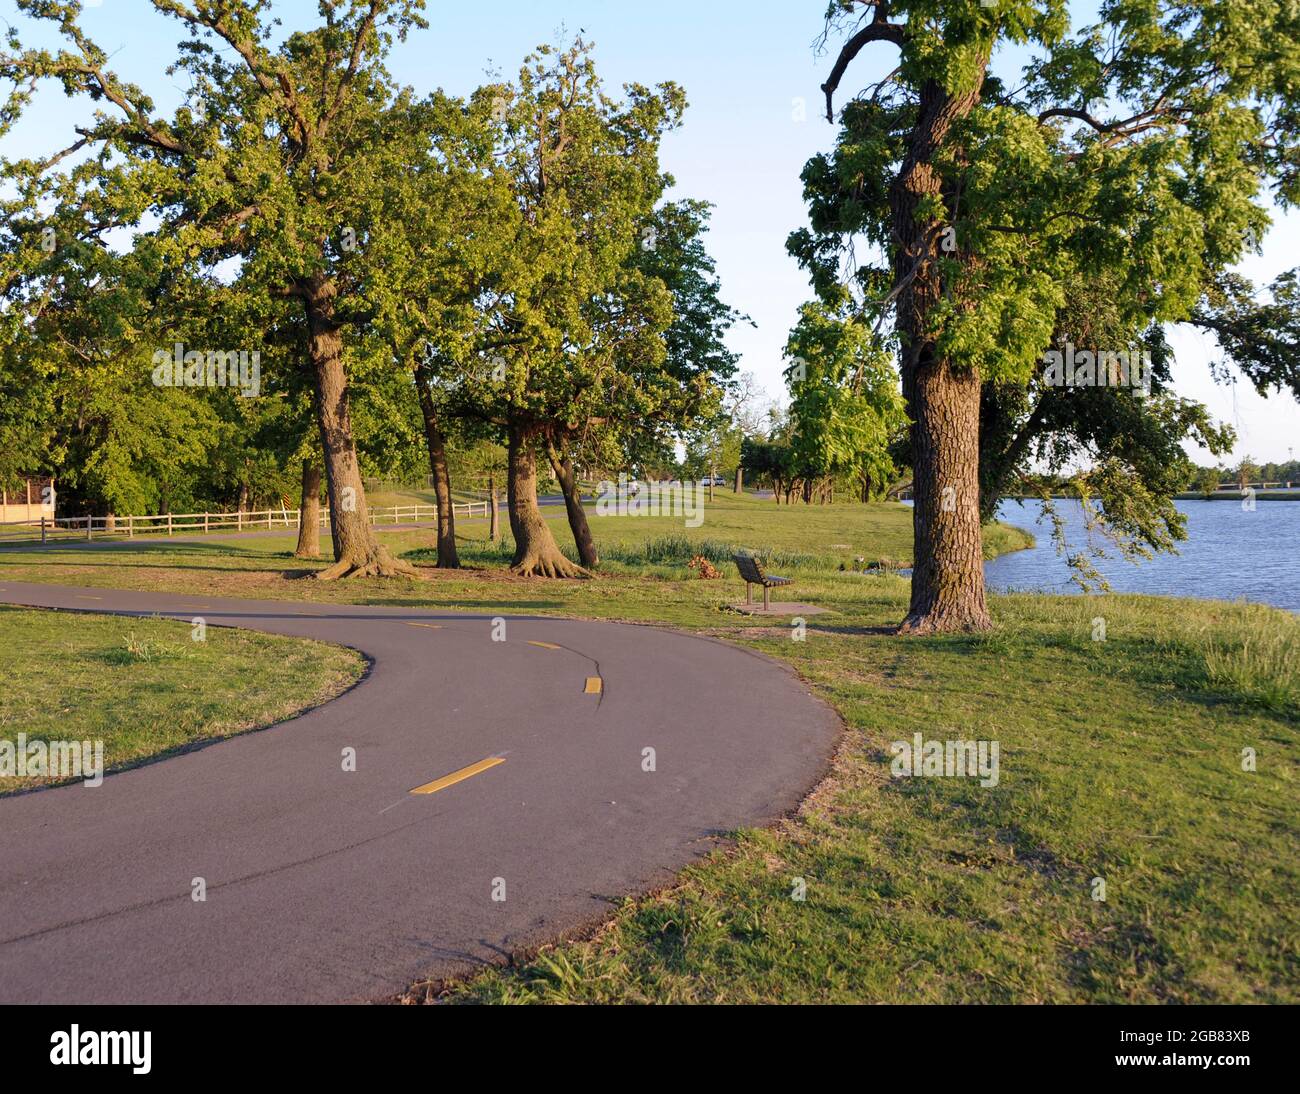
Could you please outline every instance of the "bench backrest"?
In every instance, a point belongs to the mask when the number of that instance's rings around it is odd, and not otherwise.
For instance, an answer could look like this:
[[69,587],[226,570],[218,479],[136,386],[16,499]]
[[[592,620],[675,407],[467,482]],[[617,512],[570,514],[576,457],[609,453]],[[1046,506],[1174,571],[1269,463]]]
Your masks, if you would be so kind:
[[741,554],[734,554],[733,558],[743,579],[748,582],[760,584],[764,583],[766,576],[758,560],[752,556]]

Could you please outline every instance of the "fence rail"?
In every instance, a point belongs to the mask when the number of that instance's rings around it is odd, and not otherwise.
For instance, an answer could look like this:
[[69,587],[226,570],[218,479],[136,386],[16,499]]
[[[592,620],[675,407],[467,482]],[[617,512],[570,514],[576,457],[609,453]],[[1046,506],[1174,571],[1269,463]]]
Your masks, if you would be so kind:
[[[118,536],[130,539],[144,535],[166,535],[203,533],[299,527],[300,511],[281,508],[260,511],[64,517],[0,524],[0,540],[60,540]],[[371,525],[432,522],[436,520],[436,507],[432,505],[406,505],[371,508],[368,512]],[[490,516],[490,501],[453,503],[453,513],[458,516]],[[319,524],[321,528],[328,527],[330,515],[328,508],[322,506]]]

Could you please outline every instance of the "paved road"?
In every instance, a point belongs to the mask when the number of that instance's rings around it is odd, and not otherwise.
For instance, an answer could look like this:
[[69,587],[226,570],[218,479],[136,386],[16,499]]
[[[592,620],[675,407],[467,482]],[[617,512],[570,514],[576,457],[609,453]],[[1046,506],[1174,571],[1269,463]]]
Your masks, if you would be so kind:
[[[839,722],[790,672],[762,656],[710,640],[647,627],[531,617],[508,617],[505,642],[493,642],[490,618],[383,607],[309,605],[0,581],[0,602],[92,611],[171,616],[348,644],[373,661],[365,680],[339,698],[288,722],[107,777],[99,788],[76,785],[0,799],[0,1001],[343,1001],[387,998],[420,976],[451,976],[608,916],[611,899],[661,884],[735,827],[767,822],[793,807],[825,769]],[[430,794],[410,791],[494,757],[503,761]],[[194,878],[205,878],[206,901],[192,900]],[[342,770],[346,748],[356,749],[356,771]],[[655,749],[655,772],[642,770],[646,748]],[[66,737],[81,736],[70,718]]]

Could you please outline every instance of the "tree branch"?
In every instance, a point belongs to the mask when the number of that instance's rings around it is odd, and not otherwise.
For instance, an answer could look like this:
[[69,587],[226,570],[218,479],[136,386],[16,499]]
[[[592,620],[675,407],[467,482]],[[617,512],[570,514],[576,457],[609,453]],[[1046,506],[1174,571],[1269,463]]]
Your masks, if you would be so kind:
[[826,82],[820,86],[825,95],[827,120],[833,122],[833,96],[847,67],[864,47],[873,42],[885,41],[901,47],[905,41],[905,27],[899,24],[892,24],[887,21],[887,4],[881,3],[877,5],[873,21],[867,24],[851,37],[841,50]]

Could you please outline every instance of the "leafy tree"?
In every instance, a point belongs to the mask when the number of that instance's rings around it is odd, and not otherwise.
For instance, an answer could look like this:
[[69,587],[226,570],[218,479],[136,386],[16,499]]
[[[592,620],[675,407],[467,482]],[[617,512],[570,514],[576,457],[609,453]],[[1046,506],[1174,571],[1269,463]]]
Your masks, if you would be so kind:
[[505,431],[508,453],[508,504],[515,549],[511,569],[518,574],[563,577],[584,574],[560,552],[536,502],[538,451],[608,425],[613,415],[652,417],[675,386],[664,373],[664,333],[672,322],[672,297],[662,280],[637,267],[631,256],[653,230],[652,213],[667,181],[657,166],[660,135],[678,123],[683,105],[682,91],[668,83],[655,91],[629,84],[624,102],[612,102],[603,91],[587,45],[580,40],[564,51],[545,45],[525,62],[516,84],[481,88],[473,102],[497,119],[494,150],[497,176],[510,188],[511,210],[503,219],[511,244],[498,263],[491,289],[479,298],[484,316],[476,353],[464,358],[458,387],[464,407]]
[[[1104,277],[1113,295],[1116,343],[1095,350],[1126,350],[1156,325],[1188,319],[1216,275],[1240,257],[1247,232],[1263,230],[1262,188],[1271,182],[1284,203],[1300,194],[1294,38],[1300,10],[1277,0],[1144,2],[1104,0],[1096,23],[1071,33],[1065,0],[835,0],[828,11],[828,33],[846,37],[824,86],[828,109],[853,59],[872,42],[897,50],[898,66],[844,109],[844,131],[835,156],[815,158],[804,171],[813,228],[791,237],[791,249],[809,269],[818,292],[835,304],[849,292],[873,322],[891,313],[911,431],[916,563],[904,633],[987,628],[980,530],[980,423],[984,385],[1027,388],[1070,312],[1073,288]],[[989,70],[994,50],[1004,44],[1027,47],[1034,54],[1022,73],[1009,79]],[[1101,458],[1094,479],[1114,505],[1124,502],[1122,460]],[[1134,547],[1169,527],[1157,501],[1144,509]],[[841,273],[855,237],[881,256]]]
[[1204,497],[1208,499],[1216,494],[1221,480],[1220,472],[1214,468],[1198,469],[1195,479],[1195,484]]
[[788,503],[797,477],[793,451],[788,442],[778,439],[764,439],[746,436],[741,443],[741,466],[754,482],[768,482],[772,486],[775,502],[779,505],[783,498]]
[[891,439],[907,425],[890,353],[857,317],[839,315],[819,304],[804,304],[786,347],[786,356],[794,360],[785,373],[791,396],[789,410],[794,465],[805,486],[805,500],[809,499],[814,482],[847,475],[864,482],[863,494],[869,494],[873,484],[887,483],[896,472],[889,451]]
[[[413,573],[377,542],[369,523],[354,437],[345,350],[347,337],[364,326],[375,303],[368,299],[366,233],[403,213],[382,203],[379,181],[413,159],[413,148],[426,146],[428,112],[392,84],[381,61],[392,40],[423,24],[420,0],[320,0],[321,24],[274,44],[267,5],[256,0],[153,0],[155,9],[176,19],[188,37],[172,70],[190,82],[191,96],[169,119],[159,115],[147,93],[113,74],[106,54],[79,28],[79,4],[17,0],[20,11],[52,23],[67,44],[58,52],[23,48],[11,38],[11,52],[0,58],[0,75],[16,84],[7,117],[24,106],[34,80],[59,79],[68,96],[86,96],[99,107],[67,148],[39,162],[8,165],[5,173],[30,209],[54,201],[53,226],[64,246],[58,254],[64,277],[90,244],[114,226],[133,225],[141,271],[153,270],[155,287],[182,273],[213,271],[220,263],[238,260],[231,285],[247,314],[262,314],[271,326],[295,307],[307,328],[307,356],[329,492],[336,563],[318,576]],[[67,168],[64,159],[85,148],[93,153]]]

